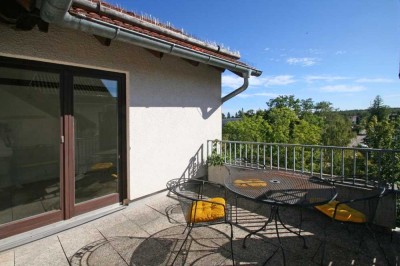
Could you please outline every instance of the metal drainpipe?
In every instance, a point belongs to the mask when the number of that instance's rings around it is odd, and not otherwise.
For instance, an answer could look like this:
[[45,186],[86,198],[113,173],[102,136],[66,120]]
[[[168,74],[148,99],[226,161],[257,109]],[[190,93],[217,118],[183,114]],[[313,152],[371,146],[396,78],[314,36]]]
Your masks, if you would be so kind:
[[251,71],[247,71],[249,72],[243,74],[244,82],[242,86],[223,97],[222,98],[221,100],[222,102],[223,103],[229,100],[247,89],[249,84],[249,80],[251,73]]

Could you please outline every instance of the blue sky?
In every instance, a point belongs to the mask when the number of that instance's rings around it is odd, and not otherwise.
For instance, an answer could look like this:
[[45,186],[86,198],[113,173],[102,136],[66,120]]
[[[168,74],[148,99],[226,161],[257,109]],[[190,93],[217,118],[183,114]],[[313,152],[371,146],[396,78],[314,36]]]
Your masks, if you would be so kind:
[[[247,110],[265,109],[268,100],[279,95],[293,95],[301,99],[312,98],[315,102],[328,101],[341,110],[368,108],[376,95],[381,95],[385,104],[394,107],[400,107],[400,81],[398,77],[400,58],[400,0],[290,0],[189,0],[113,0],[108,2],[138,13],[150,14],[163,22],[169,22],[202,40],[214,41],[241,53],[241,60],[263,71],[262,77],[251,79],[249,88],[245,92],[223,104],[223,112],[232,114],[241,109]],[[242,79],[225,70],[222,79],[222,94],[224,95],[242,85]]]

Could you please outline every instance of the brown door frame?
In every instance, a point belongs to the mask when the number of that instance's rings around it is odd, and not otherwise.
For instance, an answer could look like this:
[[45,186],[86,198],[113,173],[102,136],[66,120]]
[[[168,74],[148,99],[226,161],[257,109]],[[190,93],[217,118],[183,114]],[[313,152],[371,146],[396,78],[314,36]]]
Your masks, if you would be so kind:
[[[127,166],[126,101],[126,75],[122,73],[112,72],[58,64],[0,56],[0,66],[11,67],[19,69],[43,71],[60,74],[60,100],[61,104],[60,129],[60,210],[51,211],[8,223],[0,225],[0,239],[27,231],[59,221],[64,220],[83,213],[115,203],[120,202],[127,198]],[[86,76],[117,80],[118,82],[118,133],[119,141],[118,145],[119,157],[119,193],[109,195],[76,205],[74,203],[75,193],[74,188],[75,184],[74,157],[74,141],[72,103],[72,78],[74,74],[81,76]]]
[[[66,153],[67,161],[69,162],[67,172],[66,170],[67,182],[66,187],[68,188],[65,193],[68,198],[65,213],[67,219],[80,214],[116,203],[121,202],[127,198],[126,176],[126,114],[126,105],[125,74],[115,73],[89,69],[83,69],[72,69],[65,73],[67,80],[66,93],[69,98],[66,102],[68,105],[66,111],[70,117],[65,125],[66,143],[67,150]],[[118,89],[117,93],[118,97],[118,158],[118,169],[120,169],[120,173],[118,193],[114,193],[84,202],[75,205],[75,166],[74,139],[73,96],[73,77],[75,76],[97,78],[116,80],[118,83]]]

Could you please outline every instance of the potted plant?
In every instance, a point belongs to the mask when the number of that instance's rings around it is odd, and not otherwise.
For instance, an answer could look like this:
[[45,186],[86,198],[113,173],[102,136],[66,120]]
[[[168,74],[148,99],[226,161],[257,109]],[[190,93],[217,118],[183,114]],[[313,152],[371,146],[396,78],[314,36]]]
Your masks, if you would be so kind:
[[216,139],[213,143],[212,152],[210,156],[209,155],[207,159],[208,169],[208,180],[215,183],[224,184],[224,180],[227,175],[229,174],[228,170],[224,164],[224,158],[217,151],[217,145],[218,141]]

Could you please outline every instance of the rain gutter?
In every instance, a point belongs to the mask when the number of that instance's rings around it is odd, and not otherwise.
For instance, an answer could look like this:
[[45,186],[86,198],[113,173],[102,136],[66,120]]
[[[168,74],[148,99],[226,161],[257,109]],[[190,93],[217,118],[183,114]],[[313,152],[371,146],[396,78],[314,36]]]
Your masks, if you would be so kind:
[[127,29],[99,20],[94,19],[81,15],[72,16],[68,11],[72,4],[73,0],[42,0],[40,10],[40,14],[42,19],[47,22],[56,24],[60,26],[82,31],[91,34],[96,35],[113,40],[117,40],[164,53],[199,62],[221,68],[230,70],[244,78],[244,84],[234,91],[222,98],[222,102],[225,102],[248,88],[248,80],[250,76],[260,76],[263,72],[254,68],[204,53],[199,51],[195,51],[191,49],[150,36]]
[[251,75],[250,70],[248,73],[243,75],[244,82],[242,86],[228,94],[221,99],[222,103],[223,103],[229,100],[242,92],[248,88],[250,75]]

